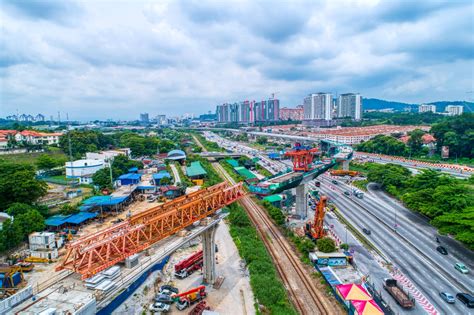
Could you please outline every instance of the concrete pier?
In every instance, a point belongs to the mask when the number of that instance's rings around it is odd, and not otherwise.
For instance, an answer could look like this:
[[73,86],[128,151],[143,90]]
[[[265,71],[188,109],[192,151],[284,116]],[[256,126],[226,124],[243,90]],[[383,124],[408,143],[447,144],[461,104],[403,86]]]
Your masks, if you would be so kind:
[[217,229],[217,225],[214,226],[203,232],[201,236],[202,240],[203,248],[203,282],[209,284],[213,284],[216,279],[216,273],[215,250],[215,233]]
[[306,219],[307,217],[308,211],[308,207],[307,186],[304,184],[300,184],[300,185],[296,187],[296,215],[299,215],[301,219]]

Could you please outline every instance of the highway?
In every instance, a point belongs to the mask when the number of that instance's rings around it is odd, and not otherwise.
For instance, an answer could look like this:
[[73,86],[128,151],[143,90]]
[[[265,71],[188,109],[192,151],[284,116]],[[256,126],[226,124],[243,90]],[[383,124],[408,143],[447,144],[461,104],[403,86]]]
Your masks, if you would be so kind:
[[[347,218],[359,229],[367,228],[371,230],[371,235],[366,235],[368,239],[405,275],[413,282],[416,287],[435,307],[438,311],[444,314],[466,314],[468,309],[458,301],[453,305],[446,304],[439,296],[439,291],[447,291],[453,294],[460,292],[472,292],[474,287],[472,272],[472,254],[468,250],[460,251],[458,247],[453,253],[449,253],[447,257],[440,254],[436,250],[435,234],[417,221],[411,221],[408,216],[397,215],[397,231],[394,231],[395,215],[395,208],[386,201],[371,193],[365,195],[363,200],[353,197],[348,197],[342,193],[346,190],[350,190],[350,186],[343,184],[340,180],[338,185],[333,185],[329,176],[321,176],[321,192],[329,196],[331,201],[335,204],[343,215]],[[471,274],[464,275],[455,270],[453,264],[459,260],[471,267]]]

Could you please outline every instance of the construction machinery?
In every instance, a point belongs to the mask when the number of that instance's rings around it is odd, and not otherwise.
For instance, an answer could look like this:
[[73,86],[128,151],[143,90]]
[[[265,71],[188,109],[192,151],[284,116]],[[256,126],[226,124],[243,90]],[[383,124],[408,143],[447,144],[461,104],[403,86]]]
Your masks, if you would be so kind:
[[355,177],[360,175],[360,172],[356,171],[344,170],[331,170],[330,173],[333,176],[346,176]]
[[305,233],[310,239],[315,240],[319,239],[325,236],[325,232],[323,224],[324,222],[325,210],[326,206],[327,198],[326,196],[320,196],[315,211],[314,219],[312,223],[308,221],[305,226]]
[[298,172],[308,172],[311,168],[313,162],[314,156],[318,153],[318,149],[307,146],[304,146],[299,143],[295,143],[293,150],[285,153],[285,156],[292,159],[293,165],[293,171]]
[[8,296],[14,293],[20,287],[24,280],[23,274],[20,266],[14,265],[10,266],[0,266],[0,296]]
[[205,286],[202,285],[182,293],[172,295],[172,299],[176,302],[176,306],[178,310],[182,310],[188,307],[196,302],[200,301],[205,298],[207,294],[205,290]]
[[122,222],[93,233],[89,234],[70,242],[66,246],[66,256],[56,268],[56,271],[67,269],[81,274],[83,280],[118,263],[135,254],[147,249],[161,240],[180,231],[209,216],[214,215],[217,211],[241,198],[246,194],[241,183],[230,185],[224,182],[177,198],[129,217]]
[[196,270],[201,269],[202,269],[203,263],[203,251],[201,250],[194,253],[190,256],[183,260],[179,262],[174,266],[175,270],[175,276],[181,279],[185,278]]

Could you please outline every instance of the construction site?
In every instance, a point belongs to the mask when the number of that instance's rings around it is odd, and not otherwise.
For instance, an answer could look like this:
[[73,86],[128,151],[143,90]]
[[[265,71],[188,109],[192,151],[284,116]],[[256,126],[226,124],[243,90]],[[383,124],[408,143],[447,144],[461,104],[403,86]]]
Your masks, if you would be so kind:
[[[344,159],[339,156],[346,151],[332,146],[333,154],[322,159],[320,149],[298,144],[284,154],[290,163],[287,172],[275,174],[266,178],[254,170],[243,170],[237,161],[232,162],[236,174],[251,180],[245,184],[237,182],[214,158],[209,157],[213,168],[225,181],[206,188],[196,186],[188,188],[183,195],[172,198],[159,198],[136,191],[140,187],[144,187],[143,183],[163,177],[146,173],[123,177],[130,182],[122,186],[108,198],[96,198],[84,203],[85,208],[99,207],[101,215],[107,209],[110,215],[97,217],[81,213],[80,217],[58,216],[49,219],[50,231],[30,234],[29,250],[17,264],[0,269],[3,276],[2,289],[3,298],[0,302],[0,314],[18,313],[25,314],[133,314],[146,312],[157,313],[167,312],[195,314],[252,314],[256,312],[255,299],[250,283],[247,262],[239,256],[239,252],[229,233],[225,208],[236,201],[244,208],[265,245],[288,292],[288,297],[297,312],[303,314],[342,314],[342,307],[334,305],[334,297],[325,293],[326,287],[311,277],[313,267],[303,264],[299,255],[258,201],[272,196],[286,214],[286,224],[295,234],[313,241],[332,235],[324,223],[328,199],[308,189],[316,178]],[[317,270],[339,280],[337,284],[360,283],[360,274],[350,270],[351,254],[343,251],[327,254],[315,251],[309,258],[315,265],[325,261],[325,267]],[[206,181],[206,171],[195,161],[189,167],[173,164],[173,176],[180,176],[175,168],[181,168],[195,184],[203,185]],[[295,190],[294,201],[283,207],[278,194]],[[70,231],[71,222],[85,223]],[[330,266],[344,266],[335,272]],[[345,170],[338,175],[354,175]],[[333,296],[338,295],[335,286]],[[184,178],[174,178],[180,182]]]

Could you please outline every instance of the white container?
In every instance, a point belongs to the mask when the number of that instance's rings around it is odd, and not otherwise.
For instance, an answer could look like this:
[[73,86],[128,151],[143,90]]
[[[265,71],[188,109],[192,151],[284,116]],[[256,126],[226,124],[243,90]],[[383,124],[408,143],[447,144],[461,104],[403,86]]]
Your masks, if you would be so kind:
[[31,256],[34,257],[40,258],[53,260],[58,258],[58,253],[57,249],[38,249],[36,250],[32,250],[31,252]]

